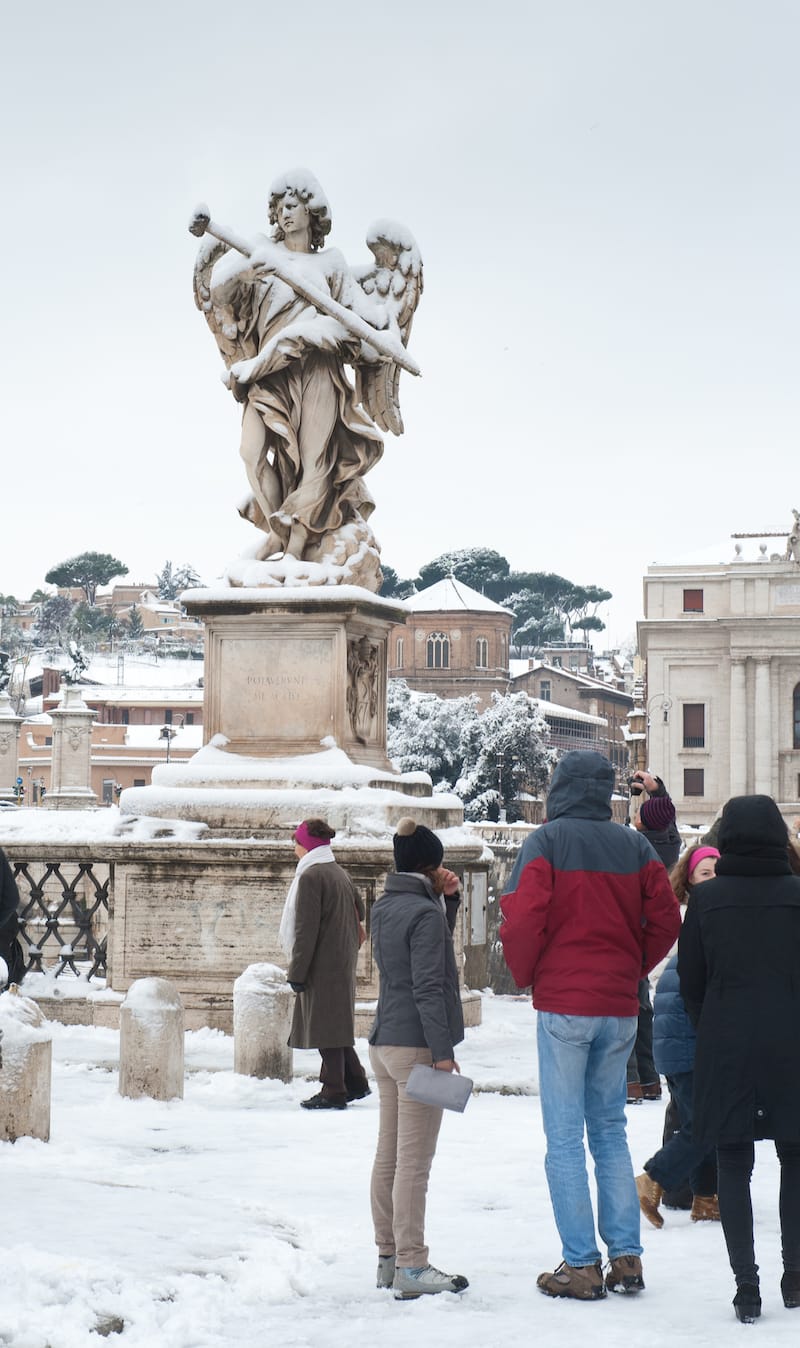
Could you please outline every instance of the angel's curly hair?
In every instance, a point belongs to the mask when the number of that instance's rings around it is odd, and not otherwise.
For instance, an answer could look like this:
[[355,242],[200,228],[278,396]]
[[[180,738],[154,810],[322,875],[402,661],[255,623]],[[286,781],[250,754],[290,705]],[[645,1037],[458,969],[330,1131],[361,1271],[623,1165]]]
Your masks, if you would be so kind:
[[312,189],[305,185],[298,185],[284,180],[279,190],[272,192],[269,199],[269,222],[273,227],[273,237],[278,242],[283,241],[285,235],[278,222],[278,205],[286,194],[293,191],[306,206],[310,216],[310,248],[312,252],[317,251],[324,245],[325,238],[331,230],[332,222],[328,206],[324,203],[314,202]]

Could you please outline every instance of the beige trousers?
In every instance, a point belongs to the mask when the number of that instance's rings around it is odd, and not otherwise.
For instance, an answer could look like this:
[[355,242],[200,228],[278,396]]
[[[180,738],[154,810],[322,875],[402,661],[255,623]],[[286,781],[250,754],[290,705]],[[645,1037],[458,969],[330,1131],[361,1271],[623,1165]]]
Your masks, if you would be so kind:
[[431,1066],[432,1058],[429,1049],[394,1046],[370,1046],[370,1060],[379,1090],[380,1112],[378,1144],[371,1179],[371,1202],[376,1244],[381,1255],[395,1254],[398,1267],[424,1267],[429,1261],[424,1236],[425,1212],[428,1180],[442,1118],[442,1110],[406,1097],[405,1085],[412,1068],[417,1062]]

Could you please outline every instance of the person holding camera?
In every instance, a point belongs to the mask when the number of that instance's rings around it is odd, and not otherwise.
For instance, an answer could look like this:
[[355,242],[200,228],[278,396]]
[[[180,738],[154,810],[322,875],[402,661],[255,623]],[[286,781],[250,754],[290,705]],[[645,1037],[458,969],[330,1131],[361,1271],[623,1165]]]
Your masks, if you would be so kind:
[[[674,805],[661,778],[639,769],[629,780],[631,800],[631,822],[649,841],[668,871],[677,863],[681,848],[681,840],[676,826]],[[628,1065],[628,1103],[637,1103],[643,1100],[659,1100],[663,1096],[660,1080],[653,1058],[653,1015],[649,980],[645,978],[639,982],[639,1011],[637,1037]]]

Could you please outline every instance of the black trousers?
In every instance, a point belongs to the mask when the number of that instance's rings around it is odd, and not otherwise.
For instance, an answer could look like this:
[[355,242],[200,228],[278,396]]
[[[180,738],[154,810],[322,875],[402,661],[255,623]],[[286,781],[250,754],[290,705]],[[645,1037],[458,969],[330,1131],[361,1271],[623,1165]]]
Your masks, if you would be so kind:
[[[717,1149],[718,1193],[720,1215],[731,1267],[737,1283],[758,1283],[758,1268],[755,1261],[750,1183],[754,1162],[755,1147],[752,1141],[731,1145],[720,1145]],[[784,1270],[800,1273],[800,1143],[776,1140],[775,1145],[781,1167],[779,1209]]]
[[340,1101],[352,1095],[358,1095],[368,1089],[368,1080],[354,1047],[319,1049],[322,1061],[319,1079],[322,1084],[321,1094],[326,1098],[335,1099]]
[[639,981],[638,988],[639,1008],[636,1039],[627,1066],[627,1081],[648,1085],[659,1081],[659,1075],[656,1070],[653,1058],[653,1012],[650,996],[650,982],[646,978]]

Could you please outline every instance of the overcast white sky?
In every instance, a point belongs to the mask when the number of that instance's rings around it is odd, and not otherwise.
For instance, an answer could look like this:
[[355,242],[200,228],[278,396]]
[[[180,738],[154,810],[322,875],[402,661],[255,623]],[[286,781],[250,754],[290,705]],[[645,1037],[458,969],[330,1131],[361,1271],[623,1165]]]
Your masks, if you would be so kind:
[[185,225],[197,201],[245,235],[264,228],[268,183],[283,169],[302,163],[317,174],[333,206],[333,242],[353,264],[367,259],[364,231],[378,215],[401,219],[418,237],[427,273],[411,344],[424,378],[403,377],[404,438],[388,437],[383,461],[369,478],[384,559],[405,576],[445,549],[484,544],[505,553],[517,568],[554,570],[613,590],[608,637],[621,640],[634,628],[646,563],[676,559],[739,530],[785,527],[800,496],[796,486],[800,289],[797,270],[800,7],[794,0],[405,0],[401,3],[166,0],[109,5],[106,0],[49,1],[10,9],[3,33],[3,274],[0,422],[3,454],[0,590],[26,597],[51,565],[87,547],[121,556],[134,579],[149,579],[164,560],[191,561],[210,582],[253,535],[235,511],[246,484],[238,456],[239,409],[217,377],[223,363],[190,292],[195,243]]

